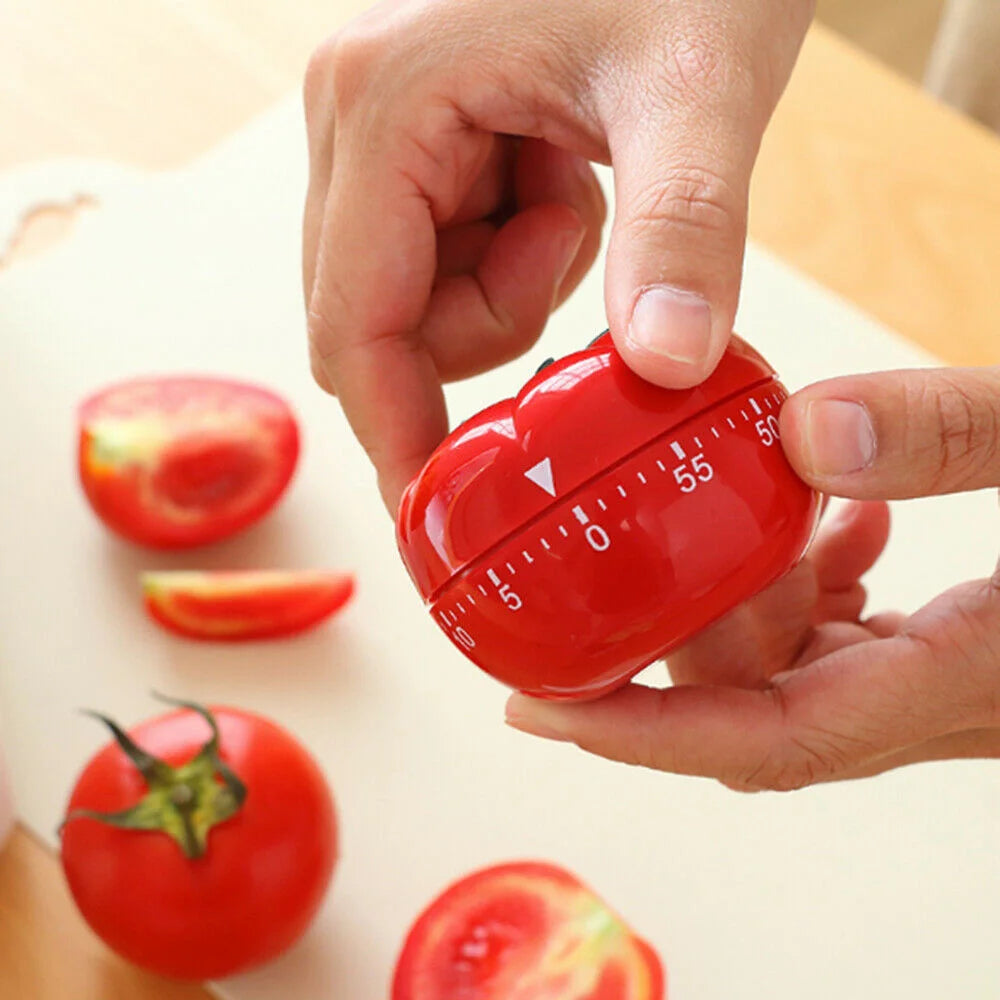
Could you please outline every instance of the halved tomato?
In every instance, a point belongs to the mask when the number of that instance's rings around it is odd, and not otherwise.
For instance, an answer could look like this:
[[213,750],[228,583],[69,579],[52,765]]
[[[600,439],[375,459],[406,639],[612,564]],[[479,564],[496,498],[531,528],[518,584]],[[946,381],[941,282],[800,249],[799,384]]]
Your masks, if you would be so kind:
[[142,582],[146,606],[152,618],[169,630],[191,638],[233,641],[280,637],[300,632],[317,624],[331,615],[348,601],[354,590],[354,578],[350,574],[306,571],[172,571],[143,573]]
[[452,885],[421,914],[410,931],[398,961],[392,987],[392,1000],[663,1000],[664,976],[658,955],[574,875],[548,863],[526,861],[500,865],[479,871]]
[[114,385],[87,399],[79,409],[78,469],[83,489],[97,515],[114,531],[135,542],[155,548],[186,548],[216,541],[248,527],[272,508],[290,482],[300,450],[297,422],[288,404],[274,393],[254,385],[210,377],[150,377]]

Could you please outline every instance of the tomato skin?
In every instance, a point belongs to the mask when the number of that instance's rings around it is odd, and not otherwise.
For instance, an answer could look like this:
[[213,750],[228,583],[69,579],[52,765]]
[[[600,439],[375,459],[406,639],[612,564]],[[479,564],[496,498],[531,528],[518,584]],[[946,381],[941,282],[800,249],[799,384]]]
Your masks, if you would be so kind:
[[301,571],[218,571],[214,572],[169,572],[144,574],[145,607],[151,618],[166,629],[187,638],[231,642],[288,637],[314,627],[343,607],[350,600],[355,588],[354,578],[350,574]]
[[242,531],[261,518],[277,503],[290,481],[298,461],[300,442],[297,420],[287,403],[273,392],[255,385],[216,377],[156,376],[113,384],[85,400],[79,408],[78,471],[82,489],[96,515],[112,530],[128,540],[151,548],[182,549],[212,543]]
[[[562,868],[540,861],[518,861],[482,869],[452,884],[426,907],[411,927],[398,958],[390,1000],[639,1000],[665,1000],[665,983],[661,962],[651,947],[627,928],[578,878]],[[611,938],[573,953],[591,970],[592,989],[574,978],[574,964],[560,965],[568,947],[584,945],[595,914],[605,927],[614,926]]]
[[[221,733],[221,755],[249,788],[242,810],[210,831],[206,856],[189,861],[175,842],[164,833],[118,829],[87,818],[73,819],[62,828],[62,862],[73,898],[92,929],[115,951],[140,966],[177,979],[198,980],[228,976],[266,962],[290,947],[309,926],[326,893],[337,860],[338,838],[336,814],[330,790],[317,764],[299,743],[273,722],[235,708],[212,708]],[[129,807],[145,795],[146,785],[135,767],[113,743],[98,752],[84,768],[71,795],[68,808],[113,811]],[[183,709],[155,717],[129,731],[139,745],[174,766],[194,758],[208,736],[205,721]]]

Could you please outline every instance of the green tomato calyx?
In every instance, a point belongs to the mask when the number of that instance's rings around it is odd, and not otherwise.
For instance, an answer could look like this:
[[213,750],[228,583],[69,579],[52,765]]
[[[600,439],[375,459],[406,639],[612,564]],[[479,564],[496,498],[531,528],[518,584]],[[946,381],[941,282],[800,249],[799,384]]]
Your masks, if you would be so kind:
[[211,731],[210,738],[190,761],[175,767],[142,749],[112,719],[93,711],[84,712],[106,725],[118,746],[140,772],[148,787],[148,793],[133,806],[120,811],[107,813],[86,809],[75,810],[68,814],[62,826],[77,819],[91,819],[120,829],[162,832],[171,837],[189,859],[198,859],[206,855],[210,830],[239,813],[246,798],[248,788],[220,756],[220,736],[216,720],[208,709],[196,703],[169,698],[154,693],[154,697],[163,702],[195,712],[207,722]]

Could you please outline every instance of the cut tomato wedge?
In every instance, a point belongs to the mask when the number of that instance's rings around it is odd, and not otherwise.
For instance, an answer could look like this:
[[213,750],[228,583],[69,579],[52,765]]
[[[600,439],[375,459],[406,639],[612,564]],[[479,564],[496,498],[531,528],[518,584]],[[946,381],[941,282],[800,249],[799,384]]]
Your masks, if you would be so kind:
[[658,955],[588,888],[569,872],[547,863],[527,861],[500,865],[479,871],[450,886],[418,917],[403,946],[393,979],[392,1000],[664,1000],[664,975]]
[[292,477],[300,450],[297,422],[288,404],[274,393],[254,385],[210,377],[153,377],[116,384],[89,398],[80,406],[78,457],[80,481],[93,510],[115,532],[137,543],[158,548],[185,548],[217,541],[250,526],[274,506]]
[[273,638],[294,634],[314,626],[341,608],[354,592],[354,578],[350,574],[301,571],[244,571],[184,572],[151,572],[142,575],[142,583],[146,606],[152,618],[167,629],[190,638],[227,641]]

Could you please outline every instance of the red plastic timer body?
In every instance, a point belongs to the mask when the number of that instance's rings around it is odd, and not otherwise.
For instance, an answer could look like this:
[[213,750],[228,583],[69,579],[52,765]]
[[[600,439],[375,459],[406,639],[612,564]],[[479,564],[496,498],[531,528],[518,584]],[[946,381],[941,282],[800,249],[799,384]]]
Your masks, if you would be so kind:
[[804,554],[817,522],[821,498],[792,471],[779,444],[777,415],[787,393],[765,361],[749,346],[735,338],[712,377],[693,390],[664,390],[641,379],[622,361],[607,334],[593,344],[540,370],[514,398],[499,402],[462,424],[441,444],[406,491],[398,515],[398,544],[409,572],[439,626],[468,658],[503,683],[533,695],[556,699],[594,698],[606,693],[790,570]]

